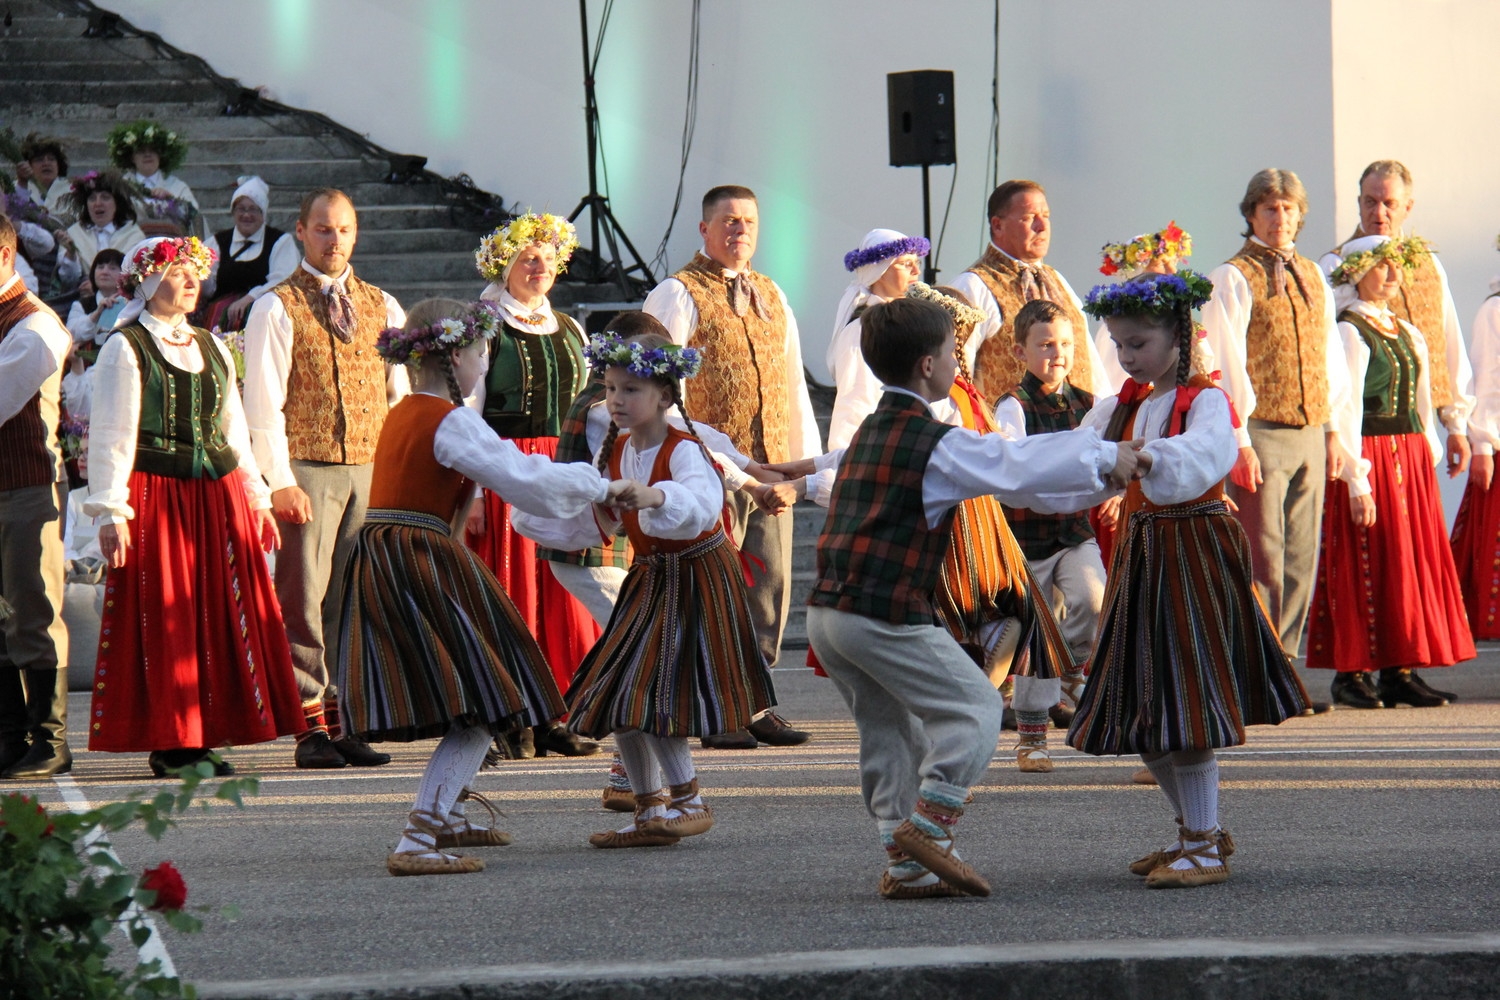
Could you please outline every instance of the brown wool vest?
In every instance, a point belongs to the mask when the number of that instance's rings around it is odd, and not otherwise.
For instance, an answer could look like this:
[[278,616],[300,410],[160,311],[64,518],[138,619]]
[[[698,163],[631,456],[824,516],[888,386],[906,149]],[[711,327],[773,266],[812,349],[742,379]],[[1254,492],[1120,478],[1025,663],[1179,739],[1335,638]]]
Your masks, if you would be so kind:
[[1252,291],[1252,310],[1246,334],[1246,369],[1257,399],[1251,418],[1294,426],[1323,425],[1331,416],[1327,376],[1327,336],[1324,295],[1328,294],[1326,282],[1316,263],[1296,254],[1286,269],[1285,295],[1270,297],[1273,253],[1249,239],[1229,263],[1243,274]]
[[[1017,262],[989,246],[982,257],[967,269],[978,275],[997,302],[1002,320],[1002,328],[984,341],[976,353],[974,379],[977,388],[986,400],[996,401],[1013,392],[1026,372],[1025,364],[1014,353],[1014,316],[1025,303],[1021,290],[1021,272]],[[1051,284],[1061,293],[1059,304],[1073,326],[1075,347],[1074,366],[1067,376],[1073,384],[1087,389],[1094,384],[1087,347],[1088,328],[1083,316],[1063,289],[1063,283],[1054,268],[1042,264]]]
[[786,350],[787,321],[778,290],[771,279],[756,272],[746,272],[769,318],[762,320],[752,307],[743,317],[736,316],[730,306],[722,266],[701,254],[673,276],[685,285],[698,312],[698,323],[688,345],[704,351],[704,363],[698,376],[685,382],[685,402],[688,413],[726,433],[738,449],[759,462],[779,462],[789,460],[789,395]]
[[[0,425],[0,491],[50,485],[57,479],[58,457],[55,444],[58,419],[61,374],[60,370],[49,375],[34,395],[11,418]],[[20,323],[43,309],[18,278],[0,301],[0,345]]]
[[281,300],[291,320],[294,333],[284,413],[290,459],[356,465],[372,462],[387,410],[386,365],[374,348],[378,336],[388,323],[382,291],[351,274],[346,285],[355,307],[357,326],[351,343],[345,344],[332,334],[328,319],[328,302],[316,277],[300,267],[272,290]]

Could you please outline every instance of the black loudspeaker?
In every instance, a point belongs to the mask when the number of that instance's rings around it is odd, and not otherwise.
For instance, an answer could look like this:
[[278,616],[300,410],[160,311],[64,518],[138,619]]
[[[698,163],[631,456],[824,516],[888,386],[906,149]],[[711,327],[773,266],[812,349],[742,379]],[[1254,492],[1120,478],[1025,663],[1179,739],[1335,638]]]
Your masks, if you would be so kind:
[[887,74],[890,165],[897,167],[956,164],[954,103],[953,98],[954,76],[952,71],[920,70]]

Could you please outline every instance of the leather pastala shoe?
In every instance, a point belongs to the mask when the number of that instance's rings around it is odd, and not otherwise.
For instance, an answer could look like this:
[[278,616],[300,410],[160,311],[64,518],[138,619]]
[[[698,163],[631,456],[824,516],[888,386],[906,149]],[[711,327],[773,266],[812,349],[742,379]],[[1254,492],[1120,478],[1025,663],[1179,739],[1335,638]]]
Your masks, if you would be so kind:
[[347,765],[346,759],[334,745],[326,732],[315,732],[297,743],[295,753],[295,763],[298,768],[311,769],[331,769],[342,768]]
[[339,739],[331,741],[331,745],[350,766],[359,767],[372,767],[388,764],[392,759],[390,754],[374,750],[366,741],[353,736],[345,736]]
[[747,730],[758,742],[773,746],[796,746],[808,742],[811,736],[809,732],[795,729],[774,711],[748,724]]
[[70,750],[66,744],[55,748],[46,739],[33,744],[24,756],[2,773],[0,777],[11,779],[43,779],[70,772],[73,760]]

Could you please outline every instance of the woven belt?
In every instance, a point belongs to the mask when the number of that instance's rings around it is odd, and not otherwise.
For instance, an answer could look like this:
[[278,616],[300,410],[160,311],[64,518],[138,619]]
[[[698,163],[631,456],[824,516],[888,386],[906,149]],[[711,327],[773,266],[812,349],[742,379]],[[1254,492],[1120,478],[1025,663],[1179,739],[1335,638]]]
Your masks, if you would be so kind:
[[440,532],[446,536],[451,535],[451,525],[435,515],[421,512],[398,509],[372,509],[367,511],[365,524],[392,524],[408,527],[421,528]]

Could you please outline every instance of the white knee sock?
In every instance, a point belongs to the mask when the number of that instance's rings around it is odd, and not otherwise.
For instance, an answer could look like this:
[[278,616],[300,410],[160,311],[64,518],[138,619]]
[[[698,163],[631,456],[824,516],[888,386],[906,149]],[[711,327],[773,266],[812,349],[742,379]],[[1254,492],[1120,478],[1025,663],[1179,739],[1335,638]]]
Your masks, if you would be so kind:
[[[1143,763],[1151,771],[1164,795],[1168,798],[1177,817],[1184,817],[1176,772],[1171,754],[1163,754],[1154,758],[1142,757]],[[1185,818],[1178,821],[1185,822]]]
[[[460,792],[476,777],[492,739],[487,729],[477,726],[451,728],[436,747],[419,784],[412,810],[441,818],[451,815]],[[398,852],[423,850],[429,846],[404,835],[396,848]]]
[[[1206,761],[1189,764],[1174,763],[1181,802],[1184,826],[1189,830],[1207,832],[1218,830],[1218,793],[1219,771],[1217,760],[1211,757]],[[1200,864],[1210,866],[1220,863],[1216,848],[1212,852],[1198,858]],[[1214,841],[1191,841],[1184,839],[1184,848],[1192,849]],[[1173,867],[1185,869],[1192,866],[1192,862],[1184,858],[1174,863]]]
[[637,795],[651,794],[660,790],[662,781],[661,772],[649,738],[638,729],[617,730],[613,735],[632,790]]
[[669,785],[676,786],[684,785],[690,782],[696,777],[696,773],[687,739],[679,737],[660,737],[643,733],[650,743]]

